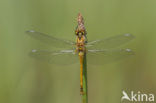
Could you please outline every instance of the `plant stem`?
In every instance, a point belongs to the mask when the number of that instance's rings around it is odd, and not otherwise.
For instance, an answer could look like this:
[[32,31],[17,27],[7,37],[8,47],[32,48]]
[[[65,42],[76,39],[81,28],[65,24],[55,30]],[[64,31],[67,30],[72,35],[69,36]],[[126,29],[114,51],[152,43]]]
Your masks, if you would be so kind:
[[82,103],[88,103],[88,94],[87,81],[87,64],[86,53],[84,54],[83,63],[83,92],[82,99]]

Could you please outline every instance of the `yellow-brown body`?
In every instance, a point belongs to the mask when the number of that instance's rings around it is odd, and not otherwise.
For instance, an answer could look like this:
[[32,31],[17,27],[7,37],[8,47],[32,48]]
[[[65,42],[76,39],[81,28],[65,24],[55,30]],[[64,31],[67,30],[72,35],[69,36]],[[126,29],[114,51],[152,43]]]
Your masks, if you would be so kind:
[[76,43],[76,52],[78,53],[80,60],[80,93],[82,96],[83,92],[83,64],[84,56],[86,52],[86,50],[85,45],[87,41],[86,36],[86,31],[85,30],[83,18],[81,14],[79,12],[78,16],[78,20],[77,18],[78,24],[78,25],[75,32],[77,37],[76,38],[77,42]]

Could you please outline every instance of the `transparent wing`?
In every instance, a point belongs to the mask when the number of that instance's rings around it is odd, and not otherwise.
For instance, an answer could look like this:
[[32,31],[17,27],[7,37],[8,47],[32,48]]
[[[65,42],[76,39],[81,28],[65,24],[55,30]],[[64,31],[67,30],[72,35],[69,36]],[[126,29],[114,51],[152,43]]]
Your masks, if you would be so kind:
[[88,49],[89,48],[100,49],[105,49],[114,48],[118,46],[122,45],[130,41],[134,38],[134,36],[130,34],[125,34],[123,35],[119,35],[112,37],[104,39],[92,41],[87,44]]
[[26,31],[27,34],[33,38],[34,38],[43,42],[50,44],[55,47],[62,48],[74,48],[72,47],[76,44],[73,42],[69,41],[61,39],[60,39],[47,35],[46,34],[31,30],[30,31]]
[[87,59],[88,65],[92,64],[97,65],[99,65],[111,62],[117,61],[124,58],[128,57],[135,54],[134,53],[131,49],[123,49],[109,50],[105,49],[107,50],[97,50],[93,49],[95,50],[88,50],[87,55]]
[[75,52],[74,50],[67,50],[55,51],[41,50],[31,50],[33,51],[29,53],[30,56],[34,58],[39,60],[48,62],[54,64],[64,65],[71,64],[75,63],[79,61],[79,57],[78,56]]

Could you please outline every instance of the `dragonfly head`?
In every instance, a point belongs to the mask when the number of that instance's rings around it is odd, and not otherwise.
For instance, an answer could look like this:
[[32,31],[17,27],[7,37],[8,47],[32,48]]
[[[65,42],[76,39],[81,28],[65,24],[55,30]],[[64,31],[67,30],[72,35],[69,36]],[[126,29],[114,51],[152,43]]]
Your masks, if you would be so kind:
[[76,29],[75,33],[79,41],[84,41],[82,42],[87,43],[87,41],[86,32],[84,31],[77,31]]
[[83,31],[77,31],[77,29],[75,33],[77,37],[81,40],[81,39],[85,34],[85,32]]

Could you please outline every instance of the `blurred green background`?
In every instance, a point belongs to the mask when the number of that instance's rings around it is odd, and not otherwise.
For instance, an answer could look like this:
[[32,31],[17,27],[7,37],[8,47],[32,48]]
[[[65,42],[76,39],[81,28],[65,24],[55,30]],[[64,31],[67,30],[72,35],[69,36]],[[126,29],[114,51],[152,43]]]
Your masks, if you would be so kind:
[[[49,46],[31,38],[25,34],[25,31],[30,30],[34,30],[49,34],[59,38],[63,38],[71,40],[75,39],[74,31],[77,23],[76,18],[78,13],[81,12],[84,17],[89,40],[114,36],[120,34],[129,33],[133,34],[136,38],[122,48],[131,48],[136,53],[133,57],[100,66],[90,66],[88,63],[88,93],[89,103],[121,103],[122,89],[130,93],[130,91],[141,91],[141,93],[156,93],[156,53],[156,1],[154,0],[0,0],[0,103],[81,103],[81,98],[79,92],[79,64],[72,64],[67,66],[55,65],[33,59],[28,56],[28,53],[33,49],[47,49]],[[126,100],[124,103],[128,103]]]

